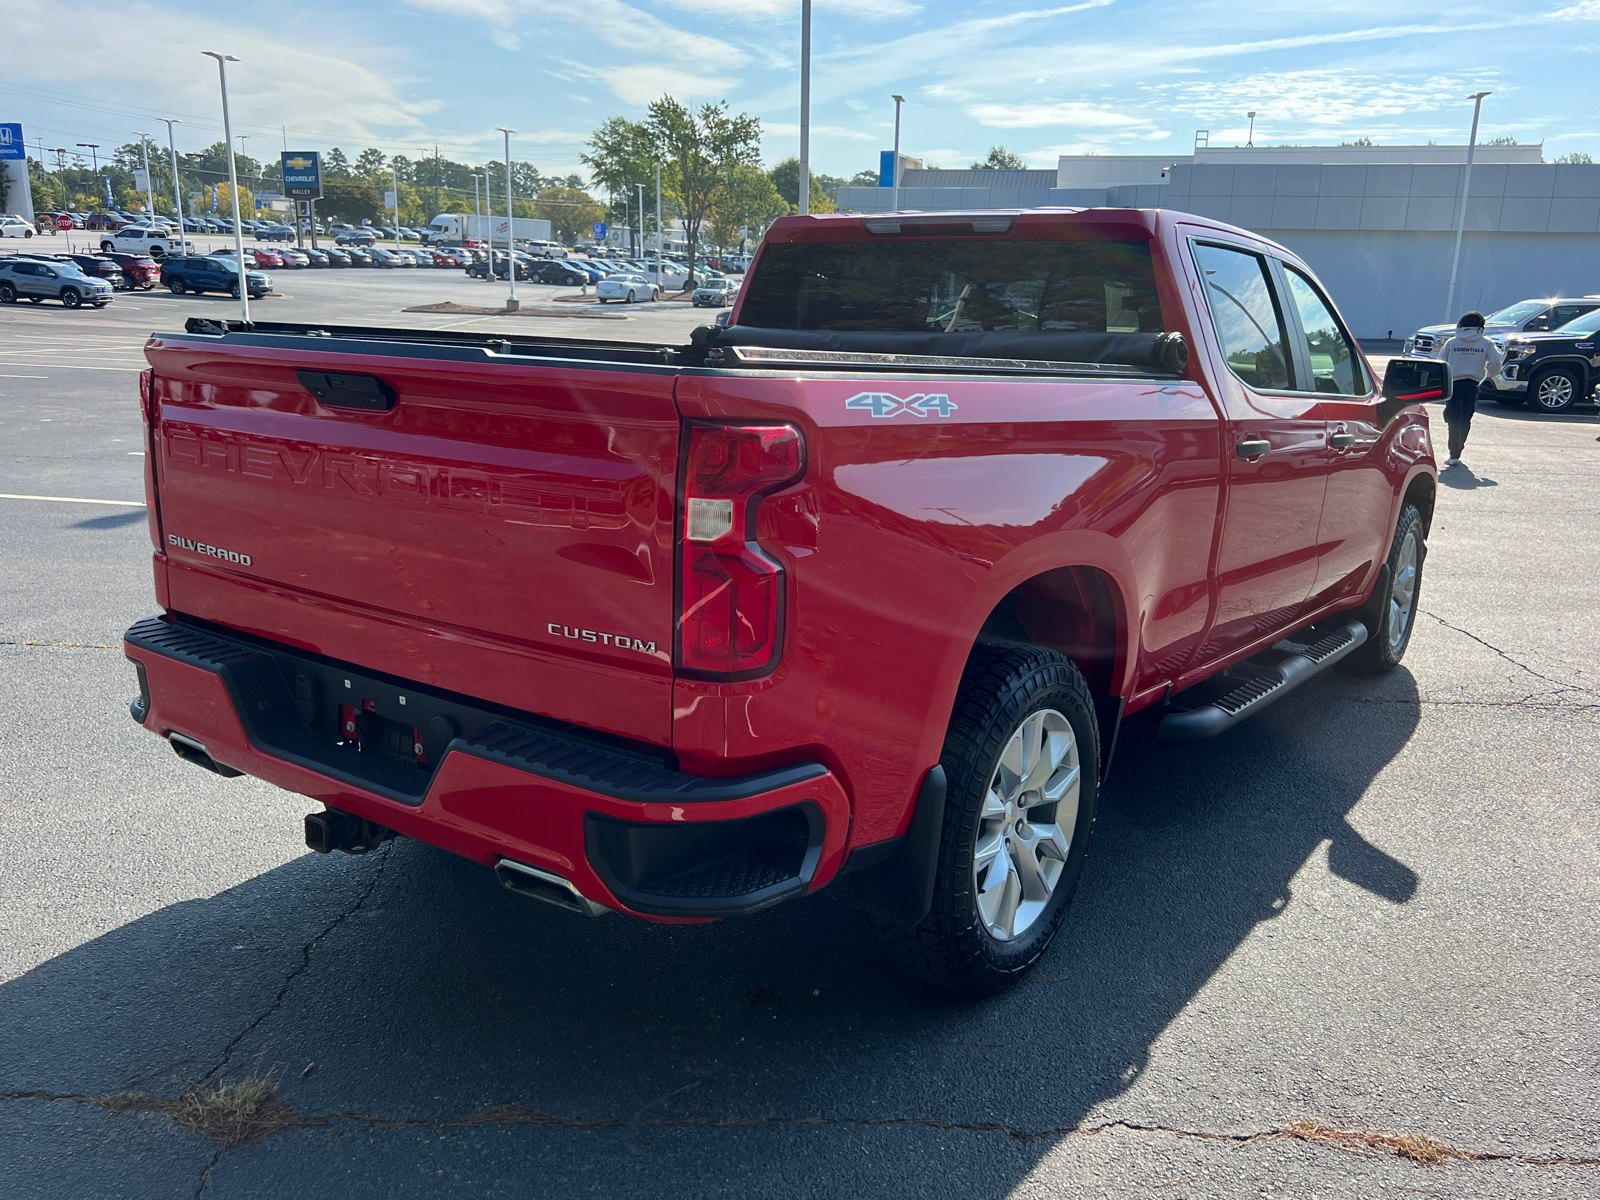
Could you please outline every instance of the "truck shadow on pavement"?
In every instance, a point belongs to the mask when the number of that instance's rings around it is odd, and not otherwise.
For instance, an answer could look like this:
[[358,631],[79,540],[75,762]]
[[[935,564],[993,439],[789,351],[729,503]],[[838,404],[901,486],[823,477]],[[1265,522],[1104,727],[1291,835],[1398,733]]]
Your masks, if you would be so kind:
[[[1149,721],[1125,726],[1080,893],[1055,946],[1028,981],[995,1000],[959,1001],[903,979],[878,962],[856,914],[824,894],[745,919],[704,926],[652,926],[614,916],[590,922],[505,892],[483,867],[401,840],[366,858],[304,856],[213,897],[171,905],[62,954],[0,989],[0,1090],[97,1095],[128,1088],[174,1097],[194,1080],[270,1072],[299,1114],[361,1114],[287,1132],[223,1159],[213,1184],[235,1163],[233,1194],[246,1167],[261,1180],[292,1161],[298,1194],[317,1195],[336,1140],[339,1175],[400,1156],[411,1178],[444,1144],[364,1121],[445,1122],[480,1113],[483,1123],[451,1131],[452,1141],[498,1138],[451,1165],[453,1179],[484,1187],[518,1178],[607,1195],[792,1194],[797,1161],[825,1176],[829,1157],[849,1157],[853,1194],[889,1194],[960,1164],[964,1193],[999,1198],[1016,1185],[1053,1141],[1004,1136],[1070,1128],[1139,1078],[1153,1043],[1253,931],[1294,906],[1292,880],[1325,844],[1332,873],[1391,904],[1406,904],[1420,887],[1414,872],[1359,836],[1346,819],[1376,776],[1407,744],[1420,718],[1415,683],[1404,669],[1376,681],[1345,674],[1314,681],[1227,737],[1184,747],[1157,746]],[[943,1123],[997,1125],[998,1132],[918,1136]],[[107,1116],[129,1125],[107,1139],[135,1140],[144,1117]],[[498,1128],[487,1108],[520,1105],[518,1119]],[[233,784],[218,780],[204,794],[226,804]],[[574,1132],[569,1122],[598,1122],[611,1133]],[[3,1126],[30,1121],[13,1100]],[[40,1189],[60,1176],[41,1158]],[[830,1124],[849,1126],[851,1138],[828,1140]],[[768,1142],[751,1132],[778,1125]]]

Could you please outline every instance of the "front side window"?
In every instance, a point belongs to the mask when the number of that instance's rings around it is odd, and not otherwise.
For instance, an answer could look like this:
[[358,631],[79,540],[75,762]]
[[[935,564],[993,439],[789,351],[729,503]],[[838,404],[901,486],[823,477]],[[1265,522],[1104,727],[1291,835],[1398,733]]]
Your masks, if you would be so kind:
[[897,238],[863,243],[797,243],[768,245],[746,294],[740,323],[760,328],[845,331],[953,332],[1159,331],[1163,328],[1149,243],[1104,240],[1036,241]]
[[1327,303],[1313,284],[1295,268],[1285,265],[1284,270],[1290,299],[1299,315],[1309,355],[1312,379],[1309,390],[1336,395],[1365,395],[1368,390],[1358,356]]
[[1289,390],[1293,385],[1287,350],[1287,331],[1264,257],[1250,252],[1214,244],[1195,243],[1195,255],[1205,283],[1205,292],[1215,328],[1230,369],[1244,382],[1261,390]]

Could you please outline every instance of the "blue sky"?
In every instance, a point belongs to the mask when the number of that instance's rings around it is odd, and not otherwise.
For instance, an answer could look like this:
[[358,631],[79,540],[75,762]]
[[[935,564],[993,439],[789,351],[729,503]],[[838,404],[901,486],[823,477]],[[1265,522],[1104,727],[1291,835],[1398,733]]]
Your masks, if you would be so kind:
[[[962,166],[1000,142],[1037,167],[1054,167],[1058,153],[1188,153],[1196,129],[1209,129],[1212,146],[1244,143],[1247,109],[1257,109],[1257,144],[1337,142],[1367,135],[1381,143],[1466,141],[1471,92],[1490,88],[1481,136],[1545,142],[1547,159],[1578,149],[1600,156],[1600,136],[1588,87],[1600,34],[1600,0],[1481,6],[1328,0],[1312,7],[1212,0],[1181,4],[1096,0],[1039,8],[995,0],[815,0],[812,166],[842,176],[871,167],[892,138],[893,91],[906,95],[902,148],[936,166]],[[513,154],[553,173],[577,169],[584,136],[608,115],[641,116],[645,101],[666,91],[688,100],[722,99],[763,119],[768,164],[797,151],[799,0],[564,0],[331,0],[318,6],[234,15],[216,5],[167,0],[158,6],[90,0],[19,0],[5,19],[6,70],[0,78],[0,120],[21,120],[31,144],[122,143],[140,129],[165,135],[156,115],[180,116],[179,150],[193,149],[220,138],[216,71],[201,49],[238,55],[229,77],[235,132],[248,134],[247,153],[276,152],[286,124],[290,148],[378,147],[415,156],[425,145],[464,162],[500,156],[499,124],[517,128]]]

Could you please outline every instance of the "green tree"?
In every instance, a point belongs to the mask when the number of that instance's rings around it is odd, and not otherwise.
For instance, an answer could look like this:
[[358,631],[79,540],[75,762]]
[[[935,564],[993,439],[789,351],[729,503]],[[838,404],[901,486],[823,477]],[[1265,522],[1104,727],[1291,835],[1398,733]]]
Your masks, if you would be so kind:
[[689,283],[694,282],[694,268],[701,228],[734,166],[759,162],[760,121],[746,114],[729,115],[726,102],[701,104],[698,115],[669,95],[649,104],[646,124],[660,159],[671,167],[663,171],[663,187],[672,193],[682,221],[688,248]]
[[317,206],[319,215],[331,219],[340,219],[356,225],[363,220],[380,221],[384,211],[382,192],[372,184],[347,178],[325,176],[322,183],[322,197]]
[[782,160],[767,173],[775,189],[785,202],[792,207],[798,207],[799,185],[799,159],[792,156]]
[[604,219],[605,211],[586,191],[562,186],[550,186],[540,191],[535,206],[536,217],[550,221],[555,239],[568,244],[589,235],[593,224]]
[[711,238],[719,247],[737,243],[743,248],[744,229],[765,224],[772,219],[789,211],[790,206],[779,193],[768,174],[755,165],[741,163],[733,167],[724,186],[713,202],[711,213]]
[[1557,164],[1593,164],[1595,160],[1587,152],[1575,151],[1558,157],[1553,161]]
[[1020,156],[1008,150],[1002,145],[996,145],[991,147],[985,159],[971,163],[971,169],[1004,169],[1013,170],[1024,169],[1025,163]]
[[370,179],[381,171],[385,170],[387,163],[387,157],[378,149],[369,147],[361,151],[354,163],[353,169],[355,174],[362,179]]
[[335,146],[329,150],[326,154],[321,156],[321,171],[324,177],[347,178],[351,177],[351,166],[345,154],[340,148]]
[[865,187],[877,186],[880,182],[880,172],[875,169],[859,171],[848,182],[849,186]]
[[1341,147],[1362,148],[1376,147],[1378,143],[1368,136],[1364,136],[1353,140],[1340,143]]

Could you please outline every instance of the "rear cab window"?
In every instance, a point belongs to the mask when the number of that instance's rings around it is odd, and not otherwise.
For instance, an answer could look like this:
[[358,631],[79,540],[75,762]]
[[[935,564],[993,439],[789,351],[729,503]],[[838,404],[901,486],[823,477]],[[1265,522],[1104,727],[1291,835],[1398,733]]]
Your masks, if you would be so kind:
[[1160,332],[1163,326],[1150,247],[1148,241],[930,239],[898,238],[875,242],[771,244],[763,250],[759,269],[744,290],[740,324],[759,328],[829,331],[962,332]]

